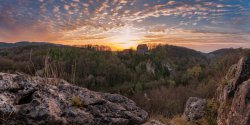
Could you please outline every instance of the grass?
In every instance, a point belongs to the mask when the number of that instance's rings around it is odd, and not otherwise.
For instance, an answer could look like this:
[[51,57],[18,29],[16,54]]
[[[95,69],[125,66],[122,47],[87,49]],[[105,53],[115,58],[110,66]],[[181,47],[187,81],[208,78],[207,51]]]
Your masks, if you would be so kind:
[[151,117],[149,121],[154,120],[155,120],[167,125],[210,125],[207,121],[206,119],[196,120],[198,121],[192,122],[188,121],[184,119],[181,115],[177,115],[171,118],[168,118],[161,115],[155,115],[151,116]]

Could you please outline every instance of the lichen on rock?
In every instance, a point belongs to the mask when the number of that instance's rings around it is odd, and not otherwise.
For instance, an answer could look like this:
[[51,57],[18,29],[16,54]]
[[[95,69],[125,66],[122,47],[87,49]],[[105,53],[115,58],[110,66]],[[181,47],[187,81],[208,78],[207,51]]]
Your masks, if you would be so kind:
[[221,84],[218,88],[217,93],[217,101],[218,101],[220,105],[218,111],[217,125],[250,125],[250,73],[250,57],[244,57],[235,65],[233,65],[229,71],[230,76],[226,76],[227,84]]
[[185,108],[185,110],[183,114],[183,118],[187,120],[188,121],[193,121],[198,120],[202,118],[203,118],[204,114],[204,110],[206,106],[207,103],[205,99],[201,99],[196,97],[190,97],[187,102]]
[[[27,75],[15,74],[0,73],[0,116],[1,114],[0,124],[16,125],[23,124],[34,125],[32,124],[41,125],[53,124],[60,125],[72,124],[87,125],[135,125],[144,123],[148,115],[145,111],[136,106],[136,104],[131,100],[123,96],[116,94],[103,93],[91,91],[90,90],[72,85],[65,81],[60,79],[56,79],[36,77],[32,77]],[[72,97],[75,97],[73,105],[72,103]]]

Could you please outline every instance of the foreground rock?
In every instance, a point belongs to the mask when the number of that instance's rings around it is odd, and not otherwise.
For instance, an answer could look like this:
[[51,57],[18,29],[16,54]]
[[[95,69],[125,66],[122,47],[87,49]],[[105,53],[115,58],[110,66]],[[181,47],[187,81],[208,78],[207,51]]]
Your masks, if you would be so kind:
[[188,121],[193,121],[198,120],[202,118],[203,118],[204,114],[204,110],[206,106],[207,103],[205,99],[202,99],[194,97],[190,97],[187,102],[186,105],[185,110],[183,114],[183,118],[187,120]]
[[147,112],[137,107],[135,103],[127,98],[123,96],[115,94],[101,93],[91,91],[87,89],[78,87],[71,85],[65,81],[56,79],[48,79],[37,77],[32,77],[23,75],[13,74],[8,74],[0,73],[0,124],[14,125],[27,124],[45,125],[50,124],[61,125],[70,124],[79,125],[77,124],[86,125],[131,125],[142,124],[148,116]]
[[247,58],[242,58],[238,63],[231,68],[226,78],[225,79],[226,82],[219,87],[218,90],[218,101],[220,104],[220,106],[218,110],[218,116],[217,121],[218,125],[250,125],[250,57],[245,57]]

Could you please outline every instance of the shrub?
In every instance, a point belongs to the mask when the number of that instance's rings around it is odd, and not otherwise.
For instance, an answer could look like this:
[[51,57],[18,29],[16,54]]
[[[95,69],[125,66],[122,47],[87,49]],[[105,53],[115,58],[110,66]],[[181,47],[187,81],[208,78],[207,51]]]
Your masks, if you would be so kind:
[[4,71],[8,70],[12,70],[13,68],[14,61],[10,59],[6,58],[0,57],[0,70],[4,70]]
[[215,82],[209,82],[211,83],[197,85],[177,86],[173,86],[165,87],[163,86],[140,92],[135,93],[131,98],[141,107],[148,111],[149,113],[154,114],[162,114],[163,116],[170,117],[178,114],[183,113],[185,107],[186,101],[187,101],[189,97],[198,97],[207,99],[208,98],[212,98],[215,92],[214,91],[216,90],[216,86]]
[[205,117],[209,125],[215,125],[218,123],[216,121],[217,117],[218,103],[216,101],[212,100],[208,100],[207,103],[205,110]]

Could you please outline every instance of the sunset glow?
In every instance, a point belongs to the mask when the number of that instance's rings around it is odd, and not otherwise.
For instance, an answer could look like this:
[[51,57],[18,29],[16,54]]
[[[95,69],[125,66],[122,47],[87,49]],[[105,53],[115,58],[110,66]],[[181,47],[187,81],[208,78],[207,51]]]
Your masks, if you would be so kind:
[[135,48],[138,44],[145,43],[154,43],[169,44],[183,46],[206,52],[225,47],[250,47],[250,0],[218,0],[214,1],[206,0],[189,0],[185,1],[173,0],[2,0],[0,3],[0,42],[7,42],[29,41],[38,42],[49,42],[70,45],[83,45],[87,44],[111,46],[114,49],[120,49]]
[[114,45],[118,47],[118,49],[124,49],[135,48],[138,44],[139,42],[142,38],[143,37],[135,32],[137,31],[135,31],[130,27],[126,27],[122,28],[119,32],[118,30],[117,33],[112,34],[112,36],[110,37],[108,41],[111,41]]

